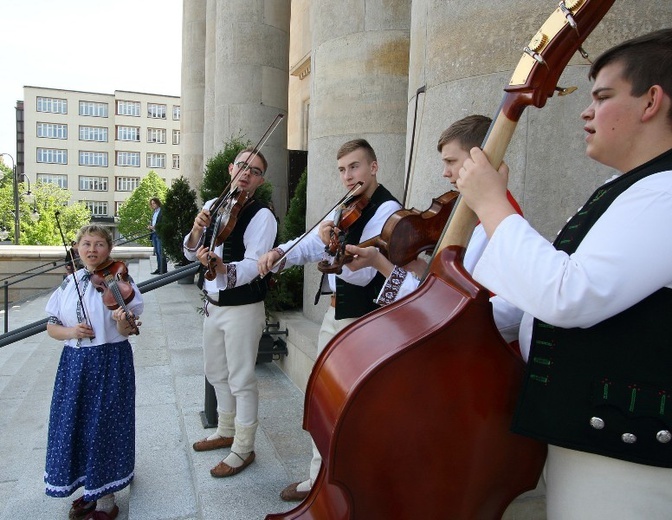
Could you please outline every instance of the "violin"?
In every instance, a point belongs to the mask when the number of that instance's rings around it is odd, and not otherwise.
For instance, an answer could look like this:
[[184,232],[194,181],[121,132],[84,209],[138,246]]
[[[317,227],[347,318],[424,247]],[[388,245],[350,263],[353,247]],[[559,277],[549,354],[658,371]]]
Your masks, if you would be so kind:
[[120,307],[124,310],[127,319],[132,328],[131,334],[139,335],[139,329],[136,323],[133,313],[128,310],[126,305],[132,301],[135,295],[135,291],[128,279],[128,270],[125,262],[110,260],[99,267],[91,274],[91,282],[97,291],[102,293],[103,303],[109,309],[114,310]]
[[346,200],[337,211],[334,221],[335,226],[331,234],[330,241],[325,248],[325,253],[327,258],[319,262],[317,266],[318,270],[323,273],[333,273],[340,274],[342,270],[346,256],[350,256],[349,260],[352,260],[352,255],[346,255],[345,250],[345,236],[347,231],[361,216],[364,209],[369,203],[369,198],[363,194],[352,197]]
[[[249,168],[249,164],[259,153],[262,147],[285,116],[279,113],[266,130],[247,158],[248,166],[238,171],[225,188],[222,193],[213,203],[210,207],[212,221],[209,230],[203,231],[212,231],[209,248],[211,252],[226,240],[235,227],[239,213],[244,208],[250,197],[249,193],[238,188],[230,189],[241,173]],[[210,262],[205,273],[205,278],[210,281],[216,279],[215,262]]]
[[[220,206],[213,217],[211,225],[212,233],[209,249],[212,251],[226,240],[235,227],[237,220],[239,214],[250,198],[250,193],[244,190],[235,189],[224,197],[223,202],[219,205],[216,200],[211,207]],[[204,275],[207,280],[214,280],[216,277],[215,266],[215,262],[210,262]]]

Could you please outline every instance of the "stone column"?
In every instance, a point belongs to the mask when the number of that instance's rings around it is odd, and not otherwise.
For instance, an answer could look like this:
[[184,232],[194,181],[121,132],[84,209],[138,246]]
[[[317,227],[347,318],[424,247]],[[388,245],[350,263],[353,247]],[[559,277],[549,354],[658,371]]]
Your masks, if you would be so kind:
[[203,106],[205,82],[204,67],[205,48],[206,0],[183,0],[183,33],[181,83],[181,146],[180,167],[181,173],[188,181],[192,188],[197,188],[201,181],[203,166],[204,106]]
[[[225,142],[235,136],[256,144],[278,113],[286,114],[287,106],[290,0],[237,0],[217,3],[216,17],[214,89],[214,110],[206,113],[206,118],[214,119],[213,136],[213,155],[221,150]],[[286,122],[282,122],[264,146],[262,152],[270,164],[266,181],[274,185],[273,197],[276,213],[282,217],[286,211],[287,158],[286,143]]]
[[[379,165],[378,180],[400,198],[402,190],[408,78],[409,35],[411,2],[407,0],[393,0],[382,2],[378,0],[316,0],[311,3],[312,53],[308,170],[308,199],[307,222],[309,227],[322,217],[326,210],[344,194],[337,170],[336,154],[339,147],[348,140],[363,137],[370,142],[377,154]],[[305,271],[304,314],[315,321],[321,320],[326,300],[317,307],[313,306],[313,299],[319,280],[319,272],[311,265]]]
[[215,84],[215,75],[217,58],[216,51],[217,5],[217,0],[206,0],[207,4],[206,9],[205,54],[204,72],[205,77],[204,100],[203,108],[204,112],[203,130],[204,134],[203,151],[203,166],[216,153],[214,143],[214,128]]

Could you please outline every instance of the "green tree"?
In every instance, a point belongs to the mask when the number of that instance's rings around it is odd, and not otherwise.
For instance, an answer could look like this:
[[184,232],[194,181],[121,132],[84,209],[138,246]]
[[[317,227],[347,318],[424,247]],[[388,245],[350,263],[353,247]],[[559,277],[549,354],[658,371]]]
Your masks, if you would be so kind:
[[151,221],[153,211],[149,204],[149,200],[154,197],[159,198],[163,203],[167,191],[167,187],[164,181],[151,169],[150,172],[144,177],[128,199],[119,207],[119,223],[118,228],[120,233],[127,238],[135,237],[143,234],[148,235],[136,241],[143,245],[151,246],[148,227]]
[[191,229],[198,210],[196,202],[196,193],[183,176],[174,181],[171,187],[167,190],[162,208],[162,218],[157,227],[157,232],[161,240],[166,255],[173,263],[185,266],[187,262],[183,254],[183,238]]
[[[68,204],[70,197],[70,192],[51,183],[37,182],[31,186],[31,197],[26,196],[27,183],[20,183],[18,187],[20,195],[19,213],[20,217],[20,244],[27,245],[58,245],[62,244],[61,236],[58,229],[56,219],[56,212],[59,211],[59,220],[67,241],[74,240],[78,230],[90,221],[91,216],[90,212],[83,203]],[[6,229],[10,234],[8,240],[13,241],[14,237],[14,207],[12,175],[11,169],[9,174],[5,173],[0,182],[0,226]]]

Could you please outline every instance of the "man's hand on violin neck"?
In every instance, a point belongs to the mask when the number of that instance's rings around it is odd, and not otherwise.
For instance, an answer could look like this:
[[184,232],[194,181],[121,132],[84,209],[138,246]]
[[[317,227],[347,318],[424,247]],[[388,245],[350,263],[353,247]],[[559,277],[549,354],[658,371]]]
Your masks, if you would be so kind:
[[325,221],[320,224],[318,232],[320,238],[325,245],[329,245],[333,233],[337,233],[339,229],[335,227],[334,221],[329,221]]
[[194,228],[199,230],[210,225],[211,219],[210,212],[207,208],[198,213],[194,222]]

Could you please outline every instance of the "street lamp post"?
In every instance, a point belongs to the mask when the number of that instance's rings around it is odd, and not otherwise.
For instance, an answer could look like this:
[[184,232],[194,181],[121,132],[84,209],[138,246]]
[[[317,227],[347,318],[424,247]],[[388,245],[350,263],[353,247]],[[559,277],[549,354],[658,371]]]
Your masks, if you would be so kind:
[[14,244],[19,245],[20,226],[19,203],[19,190],[17,172],[16,167],[16,163],[13,156],[11,154],[2,152],[0,156],[6,156],[10,158],[12,162],[12,170],[13,190],[14,208],[15,206],[14,215],[14,224],[15,228],[14,239]]

